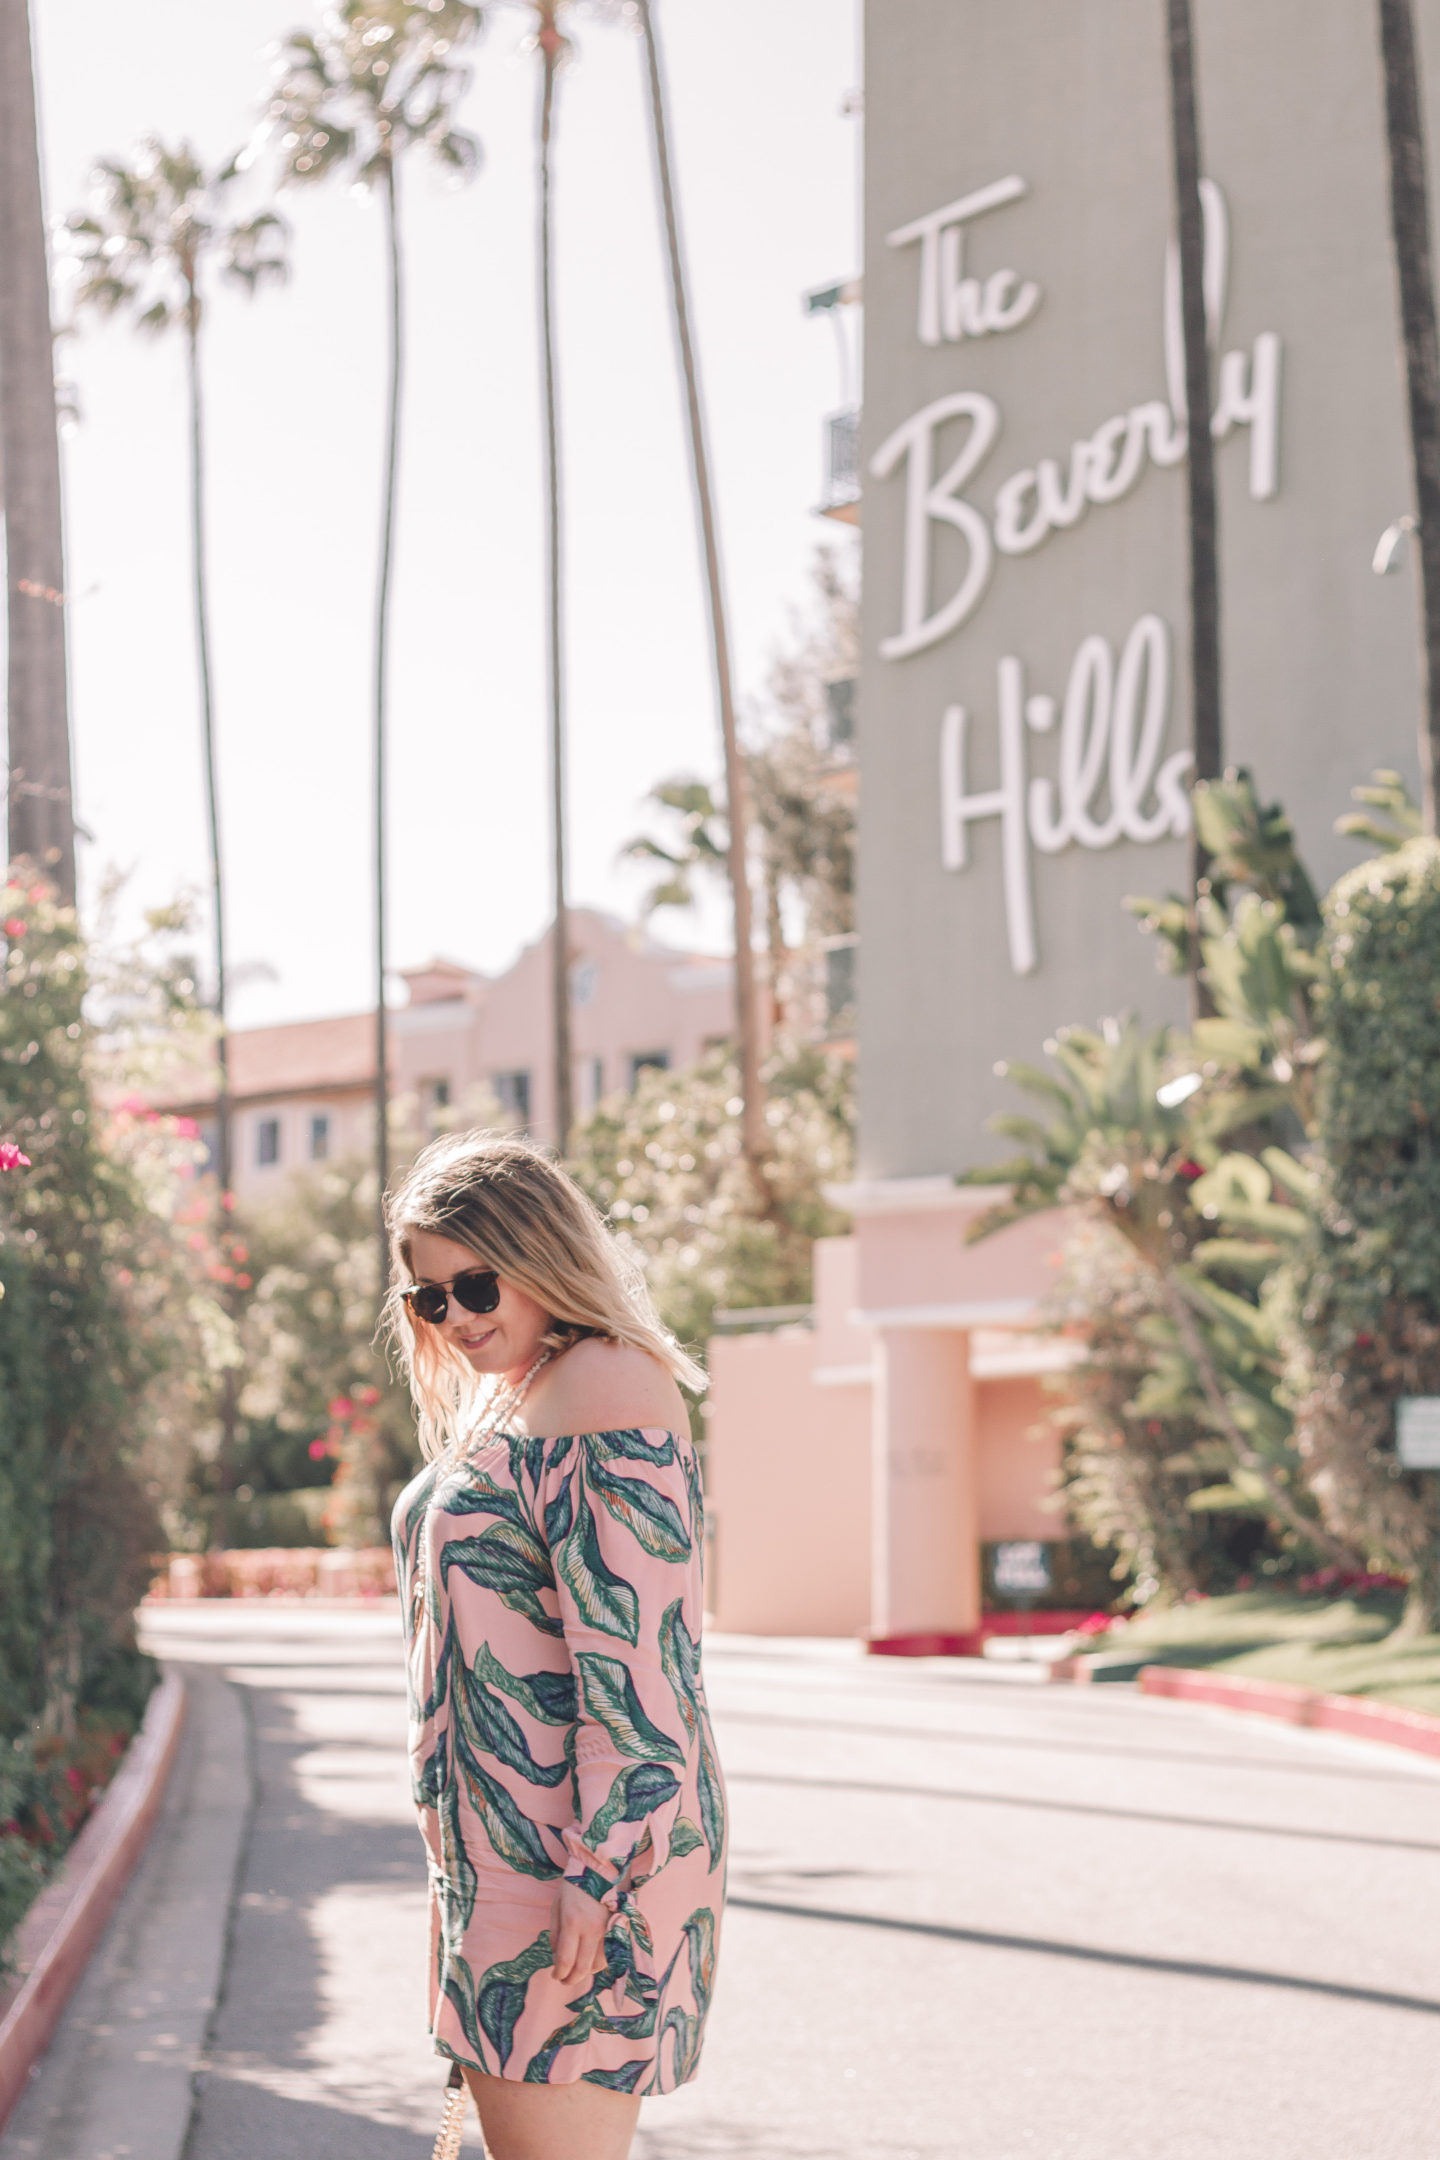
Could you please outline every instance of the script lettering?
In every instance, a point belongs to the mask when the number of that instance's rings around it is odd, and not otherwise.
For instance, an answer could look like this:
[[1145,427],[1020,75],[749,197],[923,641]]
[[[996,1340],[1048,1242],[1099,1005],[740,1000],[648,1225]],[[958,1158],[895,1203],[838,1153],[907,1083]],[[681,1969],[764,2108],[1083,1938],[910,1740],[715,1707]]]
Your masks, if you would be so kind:
[[1147,613],[1133,624],[1117,661],[1108,640],[1096,634],[1082,640],[1071,666],[1060,716],[1057,778],[1027,778],[1027,733],[1047,735],[1056,727],[1057,703],[1051,696],[1025,693],[1023,663],[1008,655],[997,664],[999,785],[971,793],[969,782],[970,723],[966,707],[953,705],[944,712],[940,741],[941,861],[952,872],[968,868],[968,826],[977,821],[999,817],[1008,950],[1013,972],[1029,975],[1038,964],[1030,849],[1053,855],[1073,844],[1098,851],[1125,839],[1144,844],[1187,834],[1191,820],[1185,778],[1194,760],[1190,750],[1179,750],[1160,761],[1171,699],[1170,634],[1161,618]]

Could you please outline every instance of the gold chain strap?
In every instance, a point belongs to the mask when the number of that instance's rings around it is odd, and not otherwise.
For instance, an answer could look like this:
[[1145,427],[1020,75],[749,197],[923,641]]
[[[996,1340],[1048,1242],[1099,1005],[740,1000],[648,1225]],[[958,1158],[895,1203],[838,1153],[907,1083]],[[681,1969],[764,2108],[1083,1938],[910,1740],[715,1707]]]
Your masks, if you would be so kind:
[[459,2063],[453,2063],[447,2084],[441,2127],[433,2149],[432,2160],[458,2160],[464,2123],[466,2091],[463,2075]]

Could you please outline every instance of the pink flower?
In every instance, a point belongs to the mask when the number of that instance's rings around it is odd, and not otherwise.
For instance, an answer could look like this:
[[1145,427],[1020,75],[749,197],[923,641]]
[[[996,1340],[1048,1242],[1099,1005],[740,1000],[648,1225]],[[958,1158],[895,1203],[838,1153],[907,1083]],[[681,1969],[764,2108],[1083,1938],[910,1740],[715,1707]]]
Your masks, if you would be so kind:
[[13,1142],[0,1142],[0,1172],[9,1171],[19,1168],[32,1166],[30,1158]]
[[330,1401],[327,1407],[328,1414],[334,1419],[343,1419],[353,1415],[354,1405],[351,1399],[345,1396],[338,1396]]
[[27,926],[23,919],[16,917],[10,917],[3,922],[3,929],[6,937],[13,940],[22,938],[26,932]]
[[331,1452],[330,1442],[326,1439],[322,1438],[313,1441],[309,1444],[308,1453],[312,1460],[320,1460],[326,1458]]
[[198,1137],[199,1129],[197,1122],[193,1119],[186,1117],[177,1117],[174,1122],[174,1129],[177,1136],[186,1139],[194,1139]]

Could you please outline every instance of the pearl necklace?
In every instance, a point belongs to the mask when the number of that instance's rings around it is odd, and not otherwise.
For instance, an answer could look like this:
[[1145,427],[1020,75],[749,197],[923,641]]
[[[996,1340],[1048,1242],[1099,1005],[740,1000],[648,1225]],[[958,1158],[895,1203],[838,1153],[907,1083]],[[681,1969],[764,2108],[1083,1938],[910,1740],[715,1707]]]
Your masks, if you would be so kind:
[[456,1453],[462,1458],[495,1437],[509,1418],[518,1410],[538,1373],[556,1355],[552,1349],[544,1349],[535,1359],[516,1383],[502,1387],[490,1400],[464,1439],[457,1444]]

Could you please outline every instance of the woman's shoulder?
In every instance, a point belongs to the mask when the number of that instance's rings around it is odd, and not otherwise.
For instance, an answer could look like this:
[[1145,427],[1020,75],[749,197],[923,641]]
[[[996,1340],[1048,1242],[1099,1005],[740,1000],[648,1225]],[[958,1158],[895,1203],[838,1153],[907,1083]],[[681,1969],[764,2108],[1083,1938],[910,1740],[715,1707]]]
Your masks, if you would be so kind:
[[525,1405],[527,1426],[533,1434],[562,1435],[658,1427],[683,1434],[689,1429],[683,1401],[672,1377],[656,1359],[639,1347],[590,1337],[573,1344],[536,1382]]

